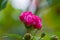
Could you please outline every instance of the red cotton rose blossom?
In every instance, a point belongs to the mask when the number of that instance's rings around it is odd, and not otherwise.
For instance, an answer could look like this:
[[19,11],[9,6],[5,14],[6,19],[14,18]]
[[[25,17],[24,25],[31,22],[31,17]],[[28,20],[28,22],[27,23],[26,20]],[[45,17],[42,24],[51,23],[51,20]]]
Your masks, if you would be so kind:
[[34,28],[38,29],[42,28],[42,19],[39,17],[35,15],[33,17],[34,22],[33,20],[33,24]]
[[27,25],[27,26],[31,26],[32,24],[33,28],[40,29],[42,28],[42,21],[40,17],[36,15],[35,15],[31,12],[22,12],[19,18],[21,18],[19,19]]
[[30,26],[31,25],[33,20],[32,19],[32,14],[33,16],[32,12],[22,12],[20,18],[20,20],[26,24],[26,25]]

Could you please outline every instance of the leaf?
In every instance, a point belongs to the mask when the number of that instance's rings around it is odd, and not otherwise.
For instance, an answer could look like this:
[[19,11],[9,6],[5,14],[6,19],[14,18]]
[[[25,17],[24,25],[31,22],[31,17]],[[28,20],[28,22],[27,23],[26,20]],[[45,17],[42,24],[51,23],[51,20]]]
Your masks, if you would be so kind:
[[11,40],[15,39],[13,40],[21,40],[22,38],[20,35],[16,34],[7,34],[3,36],[3,40],[7,39],[6,40],[8,39]]
[[4,9],[6,7],[7,1],[8,0],[0,0],[0,10]]

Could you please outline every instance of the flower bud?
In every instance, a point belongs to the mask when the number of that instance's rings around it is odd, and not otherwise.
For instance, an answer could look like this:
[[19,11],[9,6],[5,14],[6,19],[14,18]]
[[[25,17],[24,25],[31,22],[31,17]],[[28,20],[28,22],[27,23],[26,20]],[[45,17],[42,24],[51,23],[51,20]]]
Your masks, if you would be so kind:
[[30,33],[26,33],[24,37],[25,40],[31,40],[32,35]]
[[41,38],[43,38],[46,34],[44,32],[41,34]]

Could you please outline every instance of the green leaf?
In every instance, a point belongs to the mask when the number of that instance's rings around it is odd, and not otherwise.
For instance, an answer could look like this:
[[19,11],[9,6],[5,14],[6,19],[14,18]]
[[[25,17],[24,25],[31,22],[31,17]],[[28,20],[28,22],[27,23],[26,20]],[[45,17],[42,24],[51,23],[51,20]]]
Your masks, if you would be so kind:
[[7,1],[8,0],[0,0],[0,10],[4,9],[6,7]]
[[7,34],[2,37],[5,38],[6,40],[6,38],[10,40],[10,39],[13,40],[13,39],[17,40],[21,40],[22,38],[20,35],[16,34]]

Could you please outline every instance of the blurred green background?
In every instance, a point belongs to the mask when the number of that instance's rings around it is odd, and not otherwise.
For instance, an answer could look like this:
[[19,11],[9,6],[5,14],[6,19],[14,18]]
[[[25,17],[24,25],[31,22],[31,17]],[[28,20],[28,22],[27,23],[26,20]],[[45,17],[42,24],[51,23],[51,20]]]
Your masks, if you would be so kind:
[[[11,34],[15,34],[23,36],[25,34],[26,30],[26,29],[23,23],[19,20],[19,16],[22,11],[23,10],[18,9],[14,9],[11,4],[10,0],[0,0],[0,40],[20,40],[18,37],[18,39],[14,37],[8,37],[3,35]],[[44,7],[39,8],[38,13],[37,11],[37,15],[41,17],[43,21],[42,24],[43,22],[43,26],[42,30],[41,30],[37,33],[38,35],[36,36],[39,36],[41,32],[45,32],[46,34],[46,35],[43,40],[50,40],[51,35],[57,35],[59,39],[60,40],[60,0],[45,0],[45,1],[49,3],[46,4],[42,6]],[[41,1],[43,2],[41,3],[44,3],[44,0]],[[4,1],[4,2],[3,3],[3,1]]]

